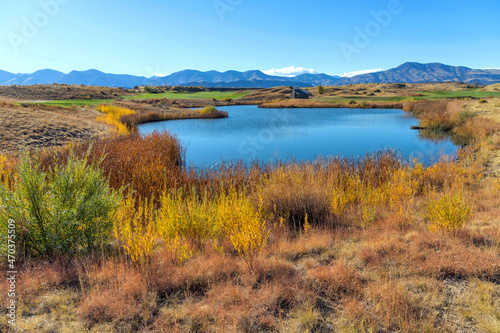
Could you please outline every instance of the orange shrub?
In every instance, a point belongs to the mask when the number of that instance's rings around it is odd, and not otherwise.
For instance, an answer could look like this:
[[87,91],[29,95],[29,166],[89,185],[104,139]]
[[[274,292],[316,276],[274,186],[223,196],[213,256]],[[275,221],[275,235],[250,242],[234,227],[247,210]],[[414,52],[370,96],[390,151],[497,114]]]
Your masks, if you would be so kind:
[[53,153],[46,153],[41,163],[47,168],[52,166],[56,163],[62,163],[66,160],[70,150],[74,150],[77,156],[82,156],[90,149],[89,161],[102,160],[101,167],[104,172],[105,176],[109,178],[111,186],[116,189],[126,186],[134,191],[136,195],[142,198],[153,198],[157,201],[164,189],[178,187],[183,183],[183,159],[184,150],[176,137],[164,132],[160,133],[156,132],[149,135],[143,136],[137,134],[117,137],[100,139],[94,142],[84,142]]

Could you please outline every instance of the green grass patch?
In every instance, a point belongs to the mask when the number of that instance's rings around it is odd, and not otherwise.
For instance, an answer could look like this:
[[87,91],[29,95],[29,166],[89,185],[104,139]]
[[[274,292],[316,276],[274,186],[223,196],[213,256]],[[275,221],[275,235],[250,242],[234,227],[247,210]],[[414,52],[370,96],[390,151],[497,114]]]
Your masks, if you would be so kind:
[[163,93],[156,94],[150,93],[145,93],[129,96],[125,96],[124,99],[131,100],[161,99],[163,98],[170,99],[213,99],[213,98],[222,100],[228,98],[235,99],[243,97],[249,94],[249,91],[234,92],[230,91],[226,92],[217,91],[209,92],[180,92],[170,91]]
[[412,97],[404,96],[381,97],[375,96],[361,96],[357,95],[349,96],[326,96],[317,98],[317,100],[324,101],[328,101],[338,103],[343,103],[351,101],[349,100],[362,101],[387,102],[401,102],[409,99],[420,100],[435,100],[442,99],[463,98],[472,97],[477,98],[496,97],[500,97],[500,92],[493,92],[481,91],[478,89],[468,89],[470,90],[456,91],[420,91],[414,93],[424,95]]
[[66,107],[75,106],[86,106],[84,105],[94,106],[102,104],[107,104],[111,103],[115,100],[113,99],[96,99],[92,100],[56,100],[43,102],[39,103],[42,104],[60,106]]
[[424,95],[423,97],[418,97],[415,99],[432,99],[461,98],[470,97],[479,98],[492,97],[496,97],[500,96],[500,92],[496,92],[480,91],[480,89],[468,89],[470,90],[456,91],[426,91],[418,92]]
[[397,96],[393,97],[359,96],[355,95],[357,96],[329,96],[316,98],[316,100],[322,101],[326,101],[334,103],[344,103],[348,102],[352,100],[358,101],[362,101],[385,102],[400,102],[406,99],[408,99],[408,97],[403,97]]

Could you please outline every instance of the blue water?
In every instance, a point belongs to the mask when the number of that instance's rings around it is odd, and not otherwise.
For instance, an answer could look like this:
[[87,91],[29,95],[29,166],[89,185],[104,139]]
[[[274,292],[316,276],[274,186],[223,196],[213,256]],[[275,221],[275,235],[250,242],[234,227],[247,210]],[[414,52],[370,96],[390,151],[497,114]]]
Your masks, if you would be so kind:
[[417,125],[418,121],[403,110],[382,109],[263,109],[253,106],[239,106],[217,107],[229,113],[229,118],[221,119],[179,120],[145,124],[139,126],[139,131],[144,134],[156,131],[167,131],[178,136],[186,148],[186,162],[191,165],[207,166],[216,164],[223,160],[241,160],[249,162],[255,159],[266,162],[278,159],[285,160],[292,157],[297,160],[311,160],[317,157],[325,157],[335,155],[350,156],[354,157],[385,148],[398,149],[406,159],[417,158],[427,165],[436,162],[444,155],[453,157],[459,148],[447,139],[437,142],[430,141],[419,137],[419,131],[409,129],[411,125]]

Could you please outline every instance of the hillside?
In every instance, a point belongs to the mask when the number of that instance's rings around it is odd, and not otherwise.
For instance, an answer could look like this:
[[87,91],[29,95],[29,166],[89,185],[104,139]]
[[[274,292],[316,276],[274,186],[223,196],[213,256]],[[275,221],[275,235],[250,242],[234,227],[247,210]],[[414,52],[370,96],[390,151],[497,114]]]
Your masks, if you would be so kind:
[[487,85],[496,83],[500,83],[500,70],[494,69],[485,70],[473,69],[466,67],[457,67],[436,63],[423,64],[414,62],[408,62],[396,68],[384,71],[360,75],[349,78],[343,78],[336,82],[335,85],[359,84],[364,83],[413,83],[436,82],[458,82],[477,83],[481,85]]

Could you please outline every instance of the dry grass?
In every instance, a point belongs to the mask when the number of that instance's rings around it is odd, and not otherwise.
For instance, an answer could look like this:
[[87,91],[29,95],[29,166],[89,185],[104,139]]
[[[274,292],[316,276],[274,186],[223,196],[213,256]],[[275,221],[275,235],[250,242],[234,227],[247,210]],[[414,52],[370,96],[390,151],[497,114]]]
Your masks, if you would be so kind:
[[55,84],[53,85],[38,85],[16,86],[0,86],[0,96],[17,101],[68,100],[97,99],[114,99],[120,96],[133,94],[132,92],[126,89],[106,87],[85,86],[77,85],[63,85]]
[[198,110],[186,110],[177,112],[167,113],[160,111],[151,111],[129,115],[122,117],[121,120],[126,126],[128,128],[134,129],[137,125],[142,124],[153,122],[174,120],[183,119],[203,119],[228,118],[228,113],[223,111],[217,110],[210,110],[206,112],[202,112]]
[[130,134],[130,127],[128,127],[122,122],[122,118],[126,116],[134,115],[136,112],[133,110],[128,109],[111,105],[100,105],[96,109],[104,115],[98,117],[97,120],[111,126],[113,128],[112,131],[113,133],[122,134]]
[[72,149],[79,156],[84,156],[86,152],[90,150],[89,162],[102,159],[101,167],[113,188],[119,189],[125,186],[136,193],[140,198],[159,199],[161,193],[167,188],[174,188],[181,185],[183,176],[182,169],[183,148],[181,147],[177,138],[167,133],[154,133],[148,136],[133,135],[98,139],[92,142],[86,142],[67,146],[57,151],[44,153],[42,164],[44,168],[48,168],[55,163],[63,163]]
[[0,122],[2,125],[0,132],[0,153],[15,155],[23,146],[30,149],[40,149],[48,147],[63,146],[72,141],[81,140],[98,137],[109,133],[109,128],[105,125],[99,123],[95,120],[99,113],[95,111],[87,109],[70,109],[58,107],[40,107],[36,105],[27,104],[23,107],[12,104],[3,104],[0,108]]
[[364,108],[368,109],[372,108],[399,109],[403,108],[403,103],[389,102],[371,102],[373,101],[360,102],[352,101],[344,103],[340,103],[324,101],[310,100],[285,100],[281,101],[280,100],[263,103],[259,107],[266,108]]

